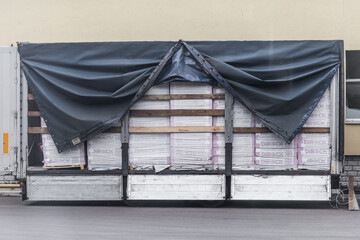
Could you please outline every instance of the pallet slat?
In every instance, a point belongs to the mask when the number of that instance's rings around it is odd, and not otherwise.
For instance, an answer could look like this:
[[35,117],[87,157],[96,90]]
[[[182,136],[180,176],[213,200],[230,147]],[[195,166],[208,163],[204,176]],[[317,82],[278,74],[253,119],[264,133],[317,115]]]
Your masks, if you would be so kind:
[[204,127],[198,126],[189,126],[179,127],[173,126],[171,127],[130,127],[129,130],[130,133],[188,133],[198,133],[219,132],[224,132],[224,127],[218,126],[202,126]]
[[78,165],[74,165],[58,166],[43,166],[44,169],[57,169],[72,168],[80,168],[82,170],[86,169],[84,168],[86,167],[82,164]]
[[40,117],[41,115],[40,111],[28,111],[28,117]]
[[177,116],[224,116],[225,112],[224,110],[186,110],[178,109],[176,110],[132,110],[130,111],[130,115],[136,117],[158,117]]
[[[176,110],[130,110],[130,115],[134,117],[158,117],[177,116],[224,116],[224,110],[186,110],[178,109]],[[42,114],[38,111],[29,111],[28,113],[28,117],[40,117],[41,115]]]
[[[218,100],[225,99],[225,94],[174,94],[170,95],[147,95],[141,98],[141,100],[153,101],[170,100],[175,100],[194,99],[213,99]],[[27,100],[31,101],[34,100],[34,96],[32,94],[28,94],[28,96]]]
[[[129,130],[130,133],[207,133],[205,132],[219,133],[224,132],[224,127],[220,126],[182,126],[180,127],[174,126],[170,127],[130,127]],[[247,128],[241,128],[237,127],[239,128],[234,128],[234,133],[272,133],[268,128],[257,128],[253,127]],[[303,133],[329,133],[331,128],[302,128],[300,132]],[[49,133],[46,127],[28,127],[28,134],[47,134]],[[121,133],[121,127],[113,127],[103,132],[106,133]]]

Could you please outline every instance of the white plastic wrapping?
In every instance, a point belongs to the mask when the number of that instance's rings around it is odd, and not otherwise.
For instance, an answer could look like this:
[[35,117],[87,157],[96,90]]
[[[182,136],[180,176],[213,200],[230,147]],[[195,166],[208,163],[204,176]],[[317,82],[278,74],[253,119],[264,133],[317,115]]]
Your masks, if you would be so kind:
[[238,102],[239,101],[234,100],[234,116],[233,127],[253,127],[254,125],[254,121],[253,117],[251,113],[248,109]]
[[88,141],[87,149],[88,157],[88,170],[103,170],[122,169],[122,164],[121,133],[102,133],[89,140]]
[[129,161],[131,165],[135,169],[152,169],[158,165],[170,165],[170,134],[130,134],[129,151]]
[[[52,138],[49,134],[42,134],[42,146],[41,146],[44,158],[43,162],[45,167],[56,167],[75,166],[84,165],[85,163],[84,144],[82,143],[72,148],[61,153],[58,152]],[[47,127],[43,119],[41,119],[41,127]]]
[[328,88],[324,94],[314,110],[304,125],[304,127],[330,127],[331,121],[331,111],[330,96],[330,92]]
[[[174,133],[150,134],[130,134],[129,151],[129,162],[134,169],[163,169],[169,166],[174,170],[192,170],[225,169],[225,144],[224,133]],[[304,169],[325,170],[329,169],[331,157],[330,142],[330,133],[301,133],[293,140],[291,144],[287,144],[274,133],[252,133],[244,134],[235,132],[233,140],[233,170],[251,170],[255,169],[275,170]],[[89,159],[89,169],[114,168],[121,168],[121,147],[120,134],[104,134],[103,138],[101,133],[98,138],[89,141],[88,153]],[[130,117],[130,127],[161,126],[224,126],[224,117],[198,116],[175,116],[171,117]],[[225,109],[225,100],[197,99],[187,100],[153,101],[139,101],[131,109],[147,109],[151,110],[158,109]],[[225,93],[224,89],[203,84],[175,82],[169,85],[160,85],[149,90],[146,95],[167,94],[213,94]],[[330,127],[330,98],[329,91],[327,91],[308,121],[306,127]],[[234,127],[265,127],[243,106],[235,100],[234,107]],[[119,145],[113,145],[117,140]]]
[[298,156],[299,168],[303,169],[320,170],[328,170],[330,167],[331,158],[330,139],[330,133],[301,133],[297,136],[298,146]]
[[[143,133],[139,134],[135,133],[131,133],[129,143],[129,164],[135,169],[151,169],[170,165],[170,134],[162,133],[148,133],[150,134]],[[170,126],[170,117],[130,117],[129,122],[129,127],[145,127],[166,126]],[[134,104],[131,109],[142,110],[166,110],[170,109],[170,101],[151,101],[141,100]],[[145,95],[169,95],[169,84],[163,84],[151,88]]]
[[[212,158],[212,133],[171,133],[171,169],[177,170],[188,169],[195,169],[199,170],[206,169],[210,169],[213,167]],[[175,83],[170,83],[170,94],[212,94],[212,87],[209,85],[193,83]],[[212,126],[212,116],[173,116],[171,119],[171,126]],[[188,100],[170,100],[170,109],[212,109],[212,99],[190,99]]]
[[276,134],[272,133],[256,133],[255,136],[255,147],[257,148],[276,149],[288,149],[293,148],[293,149],[297,147],[296,143],[296,139],[295,139],[289,144],[288,144],[278,136]]

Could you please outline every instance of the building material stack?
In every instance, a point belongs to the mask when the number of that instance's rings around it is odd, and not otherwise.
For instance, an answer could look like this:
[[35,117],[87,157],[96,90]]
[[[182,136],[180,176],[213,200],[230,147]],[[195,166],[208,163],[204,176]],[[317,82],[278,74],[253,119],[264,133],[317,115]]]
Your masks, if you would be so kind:
[[[88,166],[88,170],[107,170],[122,169],[122,160],[121,137],[121,133],[102,133],[87,141]],[[116,126],[120,127],[120,124]]]
[[285,143],[284,140],[279,137],[273,133],[255,133],[255,152],[254,156],[257,169],[272,170],[284,170],[297,169],[297,149],[296,138],[289,144]]
[[[224,133],[213,133],[212,136],[212,153],[213,165],[213,169],[222,169],[222,171],[225,167],[225,138]],[[213,102],[213,109],[218,110],[224,110],[225,108],[225,100],[223,99],[214,99]],[[222,116],[219,117],[215,116],[211,119],[213,119],[213,126],[225,127],[225,118]],[[213,91],[212,89],[213,94],[225,94],[225,89],[224,89],[220,87],[213,87]]]
[[[176,170],[200,170],[211,169],[213,168],[212,157],[212,133],[171,133],[171,169]],[[170,94],[212,94],[212,86],[204,84],[194,83],[189,83],[175,82],[170,84]],[[212,126],[212,116],[171,116],[171,126]],[[170,105],[171,109],[212,109],[212,99],[186,99],[184,100],[171,100]]]
[[[147,170],[152,169],[163,168],[170,165],[170,133],[130,133],[129,152],[129,161],[132,169],[138,169]],[[129,124],[130,127],[154,127],[158,126],[162,127],[166,127],[170,126],[170,117],[130,117]],[[166,100],[156,101],[152,101],[140,100],[130,108],[133,110],[170,110],[170,101]],[[169,95],[169,84],[163,84],[161,85],[152,87],[145,95]]]
[[[318,170],[328,170],[330,166],[331,158],[331,150],[330,133],[301,133],[297,135],[298,147],[298,160],[299,168],[303,169]],[[314,110],[310,117],[305,124],[304,127],[314,127],[312,128],[328,127],[328,129],[331,125],[331,114],[330,93],[329,88],[324,94]]]
[[[42,134],[42,142],[41,149],[43,153],[43,168],[62,168],[79,167],[83,169],[85,164],[84,144],[82,143],[66,151],[59,153],[58,152],[52,138],[50,134]],[[46,127],[45,121],[41,117],[41,127]]]

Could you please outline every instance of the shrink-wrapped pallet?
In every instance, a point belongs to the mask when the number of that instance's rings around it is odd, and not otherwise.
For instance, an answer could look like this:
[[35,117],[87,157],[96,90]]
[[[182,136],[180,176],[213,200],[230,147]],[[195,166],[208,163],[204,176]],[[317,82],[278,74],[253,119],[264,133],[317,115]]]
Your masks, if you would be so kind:
[[262,148],[271,149],[269,148],[276,149],[293,149],[297,148],[296,142],[296,138],[289,144],[288,144],[282,139],[280,137],[273,133],[256,133],[255,136],[255,147],[258,148]]
[[273,133],[255,133],[255,163],[258,169],[276,170],[280,170],[297,169],[297,143],[295,139],[289,144],[288,144],[278,136]]
[[[194,170],[212,169],[212,133],[171,133],[171,168],[175,170],[189,169]],[[209,85],[194,83],[186,83],[176,82],[170,84],[170,94],[212,94],[212,87]],[[212,116],[173,116],[171,119],[171,126],[212,126]],[[171,109],[212,109],[212,99],[188,99],[186,100],[170,100]]]
[[134,169],[142,169],[146,170],[170,165],[170,141],[169,134],[130,134],[129,151],[129,161],[131,165]]
[[[151,169],[170,165],[170,134],[158,133],[131,133],[129,143],[129,162],[134,169]],[[161,126],[165,127],[170,126],[170,117],[130,117],[129,122],[130,127],[150,127]],[[153,101],[141,100],[132,106],[131,110],[170,110],[170,103],[168,100],[160,101]],[[169,95],[169,84],[162,84],[151,88],[145,95]]]
[[[213,133],[212,136],[212,153],[213,169],[224,169],[225,167],[225,148],[224,133]],[[223,99],[216,99],[212,101],[213,105],[213,109],[218,110],[224,110],[225,108],[225,100]],[[212,118],[213,124],[211,125],[216,126],[220,126],[224,127],[225,123],[223,115],[219,117],[215,116],[213,117]],[[225,94],[225,90],[223,88],[219,87],[213,87],[213,94]]]
[[88,141],[87,149],[88,157],[88,170],[105,170],[122,169],[122,152],[121,133],[102,133],[89,140]]
[[225,142],[224,133],[213,133],[212,138],[212,155],[213,169],[224,169],[225,167]]
[[[233,169],[236,170],[254,169],[253,158],[254,155],[253,134],[234,134],[233,136],[232,163]],[[225,141],[224,134],[216,134],[213,138],[213,148],[214,166],[218,166],[219,169],[225,169]]]
[[233,135],[233,149],[232,153],[233,161],[232,160],[233,165],[233,169],[236,170],[254,169],[254,164],[253,160],[254,152],[254,134],[247,134],[239,133]]
[[328,170],[330,167],[331,158],[330,137],[330,133],[301,133],[297,135],[298,147],[298,154],[299,168],[303,169],[318,170]]
[[[232,160],[233,158],[233,169],[239,170],[246,169],[253,169],[253,134],[234,134],[233,141]],[[220,169],[225,169],[225,143],[224,134],[220,133],[215,133],[213,137],[213,150],[214,166],[216,166]],[[254,123],[253,122],[253,118],[251,114],[245,107],[235,100],[234,103],[234,127],[252,127]],[[213,100],[213,109],[225,109],[225,100]],[[224,117],[213,117],[213,126],[224,126]],[[215,89],[214,93],[221,93],[223,89]]]
[[325,91],[325,92],[321,99],[312,113],[304,125],[304,127],[330,127],[331,121],[331,108],[330,93],[329,89]]
[[[213,109],[218,110],[224,110],[225,108],[225,100],[223,99],[216,99],[212,101],[213,105]],[[224,126],[225,124],[224,120],[224,116],[218,116],[220,117],[215,116],[211,119],[213,119],[213,126]],[[213,87],[212,93],[215,94],[225,94],[225,89],[218,87]]]
[[[43,159],[44,166],[49,168],[54,167],[70,167],[84,165],[85,163],[84,144],[82,143],[67,150],[61,153],[58,153],[57,149],[50,134],[42,134],[42,143],[41,148],[43,153],[44,161]],[[43,119],[41,119],[41,127],[47,127]]]
[[233,126],[236,127],[253,127],[254,125],[254,121],[253,116],[249,110],[244,106],[236,100],[234,100],[234,119]]
[[[247,134],[239,133],[233,135],[233,149],[232,153],[233,157],[233,169],[237,170],[245,170],[245,169],[249,170],[254,169],[254,134],[251,133]],[[254,127],[254,119],[250,111],[244,106],[236,100],[234,100],[234,116],[233,127]]]

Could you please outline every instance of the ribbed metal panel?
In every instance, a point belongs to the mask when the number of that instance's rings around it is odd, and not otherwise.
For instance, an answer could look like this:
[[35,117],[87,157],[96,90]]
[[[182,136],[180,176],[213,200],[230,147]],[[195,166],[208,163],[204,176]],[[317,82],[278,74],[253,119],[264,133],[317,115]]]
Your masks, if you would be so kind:
[[17,53],[16,48],[10,47],[0,47],[0,144],[1,142],[0,151],[0,182],[8,182],[15,179],[16,171],[16,163],[18,135],[17,130],[17,107],[18,101],[17,94],[17,86],[18,82],[17,75]]

